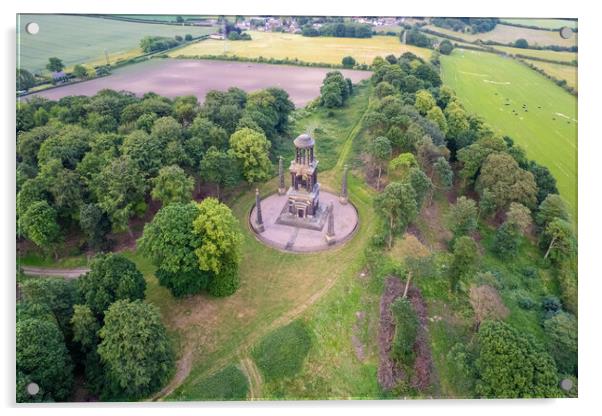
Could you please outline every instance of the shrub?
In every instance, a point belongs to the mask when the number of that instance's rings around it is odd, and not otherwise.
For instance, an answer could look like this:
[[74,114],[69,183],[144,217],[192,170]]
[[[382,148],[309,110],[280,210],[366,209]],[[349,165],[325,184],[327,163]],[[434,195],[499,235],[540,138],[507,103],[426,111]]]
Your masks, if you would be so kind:
[[391,309],[395,322],[395,331],[391,351],[392,358],[397,361],[406,365],[412,365],[414,361],[414,346],[416,339],[419,323],[418,318],[409,300],[399,298],[391,304]]
[[515,294],[515,298],[519,307],[522,309],[529,310],[533,309],[536,305],[535,302],[529,294],[529,293],[523,290],[518,290]]
[[252,352],[253,357],[257,365],[261,371],[266,381],[272,381],[294,376],[299,372],[308,353],[311,346],[311,340],[309,331],[304,323],[300,321],[293,321],[293,322],[270,333],[256,346]]
[[545,319],[551,318],[562,311],[562,304],[560,300],[555,296],[547,296],[543,298],[541,306],[544,312]]

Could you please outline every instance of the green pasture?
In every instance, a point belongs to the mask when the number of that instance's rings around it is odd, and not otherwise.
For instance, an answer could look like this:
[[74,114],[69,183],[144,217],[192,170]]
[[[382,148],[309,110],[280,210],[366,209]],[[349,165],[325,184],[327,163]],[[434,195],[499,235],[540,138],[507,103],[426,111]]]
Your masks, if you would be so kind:
[[[112,55],[122,55],[133,50],[139,50],[139,41],[146,36],[161,36],[172,37],[176,35],[184,36],[186,34],[197,36],[208,34],[215,29],[211,27],[197,27],[128,22],[110,19],[89,17],[46,14],[31,15],[27,14],[19,14],[17,18],[17,65],[30,71],[37,72],[44,72],[49,57],[59,57],[67,67],[75,64],[104,61],[105,51],[109,54],[109,60],[113,62]],[[40,27],[39,33],[35,35],[28,34],[25,29],[28,22],[36,22]]]
[[527,18],[505,18],[500,20],[503,23],[518,24],[528,26],[536,27],[546,29],[559,29],[566,26],[576,30],[577,26],[577,20],[553,19]]
[[502,51],[512,55],[524,55],[522,56],[551,60],[563,62],[571,62],[578,59],[577,53],[575,52],[558,51],[546,50],[526,49],[518,48],[507,46],[499,46],[495,45],[494,48]]
[[514,60],[489,53],[457,49],[449,56],[441,56],[443,82],[453,88],[468,111],[479,114],[499,133],[513,138],[515,142],[525,149],[528,157],[549,168],[557,180],[559,192],[570,205],[575,222],[577,218],[577,99],[543,76]]

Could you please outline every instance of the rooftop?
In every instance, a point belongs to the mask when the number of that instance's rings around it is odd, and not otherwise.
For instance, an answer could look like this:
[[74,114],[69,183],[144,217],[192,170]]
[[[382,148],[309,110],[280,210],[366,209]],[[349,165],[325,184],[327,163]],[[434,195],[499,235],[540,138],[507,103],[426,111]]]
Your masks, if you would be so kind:
[[300,134],[294,141],[294,145],[298,148],[306,148],[314,146],[315,142],[313,138],[307,134]]

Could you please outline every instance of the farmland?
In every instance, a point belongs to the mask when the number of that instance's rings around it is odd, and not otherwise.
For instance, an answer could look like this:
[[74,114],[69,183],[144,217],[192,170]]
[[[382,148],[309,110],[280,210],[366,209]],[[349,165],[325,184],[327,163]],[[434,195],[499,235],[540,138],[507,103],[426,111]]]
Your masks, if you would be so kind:
[[469,42],[473,42],[478,40],[487,41],[493,41],[505,44],[513,43],[518,39],[523,38],[531,45],[545,46],[550,45],[556,45],[568,47],[577,45],[577,33],[571,39],[564,39],[556,32],[544,30],[530,29],[498,24],[495,29],[489,32],[474,34],[461,33],[431,25],[424,27],[443,34],[444,34],[464,39]]
[[[479,114],[499,133],[511,136],[524,149],[529,157],[549,168],[557,179],[559,191],[571,206],[574,218],[577,214],[577,99],[555,85],[543,76],[509,58],[504,58],[493,54],[457,49],[449,56],[442,56],[442,77],[445,83],[454,89],[468,110]],[[512,109],[517,110],[519,115],[513,115]],[[521,109],[524,103],[529,111]]]
[[[121,57],[141,53],[139,42],[145,36],[161,36],[172,37],[176,35],[183,36],[187,34],[198,36],[210,33],[215,29],[208,27],[197,27],[154,24],[150,23],[134,23],[108,19],[66,15],[33,15],[21,14],[19,18],[17,33],[19,45],[18,66],[33,72],[43,72],[49,58],[55,56],[60,58],[66,66],[82,63],[105,63],[105,50],[109,54],[109,62],[115,62],[117,56]],[[25,27],[28,22],[35,22],[39,24],[40,32],[36,35],[26,34]]]
[[497,46],[497,45],[493,47],[496,49],[512,55],[522,55],[528,57],[533,57],[535,58],[553,60],[563,62],[571,62],[577,59],[577,53],[573,52],[558,51],[545,50],[525,49],[506,46]]
[[566,81],[568,86],[572,87],[577,89],[578,85],[577,74],[577,67],[573,66],[559,64],[539,61],[535,60],[526,60],[531,64],[541,69],[546,73],[551,76],[557,79]]
[[402,45],[398,38],[393,36],[377,36],[365,39],[351,38],[318,37],[314,38],[291,34],[250,31],[252,41],[224,41],[211,39],[196,43],[173,52],[169,56],[194,56],[217,55],[239,56],[245,58],[259,58],[257,57],[284,59],[284,58],[295,59],[306,62],[334,64],[340,64],[343,57],[351,56],[359,63],[370,64],[375,57],[393,54],[397,56],[407,52],[411,52],[420,57],[427,58],[432,54],[430,50],[409,45]]
[[[130,91],[140,95],[150,91],[170,97],[194,94],[202,102],[208,90],[224,90],[235,86],[251,91],[269,87],[285,87],[291,96],[292,101],[298,106],[302,106],[318,96],[320,85],[328,69],[249,63],[176,59],[162,59],[149,61],[124,67],[117,70],[110,76],[48,90],[34,94],[55,100],[68,95],[93,95],[105,88]],[[344,75],[357,82],[370,76],[370,72],[364,71],[343,70]]]
[[501,20],[502,23],[519,24],[519,25],[530,26],[547,29],[559,29],[566,26],[576,30],[577,26],[577,20],[553,19],[522,18],[506,18]]

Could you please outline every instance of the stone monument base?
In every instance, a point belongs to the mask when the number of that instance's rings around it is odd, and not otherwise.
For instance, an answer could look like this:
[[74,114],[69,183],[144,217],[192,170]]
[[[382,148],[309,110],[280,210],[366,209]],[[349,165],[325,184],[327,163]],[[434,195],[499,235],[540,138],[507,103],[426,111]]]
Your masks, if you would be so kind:
[[328,216],[328,207],[323,208],[322,204],[319,205],[316,213],[312,216],[308,216],[301,218],[296,215],[289,212],[288,202],[287,200],[280,214],[276,220],[276,223],[279,224],[308,229],[310,230],[321,231],[326,223]]

